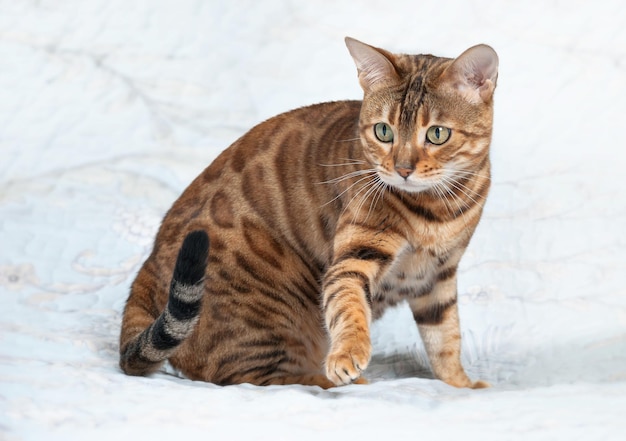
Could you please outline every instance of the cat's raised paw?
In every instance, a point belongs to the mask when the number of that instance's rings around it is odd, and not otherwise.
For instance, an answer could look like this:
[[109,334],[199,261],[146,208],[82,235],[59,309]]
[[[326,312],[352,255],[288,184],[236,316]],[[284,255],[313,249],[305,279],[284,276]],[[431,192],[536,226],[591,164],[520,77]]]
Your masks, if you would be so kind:
[[368,341],[368,344],[342,345],[336,350],[331,350],[326,360],[326,374],[329,380],[338,386],[352,383],[359,379],[363,371],[367,368],[371,354],[371,346]]

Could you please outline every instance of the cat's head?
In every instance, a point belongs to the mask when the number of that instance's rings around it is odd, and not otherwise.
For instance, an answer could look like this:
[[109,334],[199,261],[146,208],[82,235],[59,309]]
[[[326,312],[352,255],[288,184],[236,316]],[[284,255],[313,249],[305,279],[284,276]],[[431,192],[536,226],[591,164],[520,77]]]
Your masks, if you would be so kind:
[[488,153],[492,130],[493,108],[493,93],[496,86],[498,67],[498,56],[490,46],[480,45],[468,49],[455,59],[441,58],[428,55],[397,55],[368,45],[348,37],[345,42],[357,66],[359,79],[364,95],[360,118],[361,138],[365,155],[383,182],[403,191],[414,193],[447,187],[481,169],[488,161]]

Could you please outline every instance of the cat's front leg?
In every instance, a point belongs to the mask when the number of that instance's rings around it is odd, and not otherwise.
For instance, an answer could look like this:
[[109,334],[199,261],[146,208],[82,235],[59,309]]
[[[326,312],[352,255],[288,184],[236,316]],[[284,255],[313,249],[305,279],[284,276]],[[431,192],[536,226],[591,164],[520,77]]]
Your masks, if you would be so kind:
[[381,269],[392,261],[392,253],[388,250],[389,244],[364,245],[363,242],[356,244],[352,240],[348,245],[337,247],[333,263],[325,274],[323,286],[323,307],[325,321],[330,338],[330,349],[325,362],[326,375],[336,385],[348,384],[358,379],[369,364],[371,353],[370,326],[371,321],[370,288],[372,282]]
[[467,375],[461,363],[460,353],[461,349],[461,336],[459,326],[459,322],[455,271],[447,270],[440,275],[433,290],[429,295],[413,299],[409,303],[415,319],[434,373],[437,378],[453,386],[458,387],[480,388],[489,387],[489,384],[483,381],[472,381]]
[[359,378],[369,363],[371,355],[370,327],[371,319],[371,312],[366,297],[366,292],[370,283],[367,275],[360,270],[355,269],[335,270],[331,269],[326,277],[324,293],[324,313],[326,325],[330,336],[330,349],[326,359],[325,367],[327,377],[336,385],[348,384]]

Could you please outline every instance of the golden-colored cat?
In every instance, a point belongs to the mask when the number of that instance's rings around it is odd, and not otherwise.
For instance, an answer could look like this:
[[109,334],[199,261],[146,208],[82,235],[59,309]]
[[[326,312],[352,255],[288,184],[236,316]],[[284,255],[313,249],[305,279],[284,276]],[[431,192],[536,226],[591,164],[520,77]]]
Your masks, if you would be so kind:
[[455,59],[423,55],[396,55],[347,37],[346,44],[356,64],[364,100],[325,103],[294,110],[259,124],[229,147],[185,190],[164,218],[151,253],[134,281],[124,312],[120,341],[120,365],[127,374],[142,375],[156,371],[166,359],[189,378],[220,384],[250,383],[260,385],[297,383],[325,387],[360,382],[371,356],[370,325],[389,306],[408,301],[437,379],[458,387],[484,387],[487,383],[470,381],[460,362],[461,339],[457,309],[456,268],[479,221],[490,184],[489,152],[498,61],[496,53],[485,44],[472,47]]

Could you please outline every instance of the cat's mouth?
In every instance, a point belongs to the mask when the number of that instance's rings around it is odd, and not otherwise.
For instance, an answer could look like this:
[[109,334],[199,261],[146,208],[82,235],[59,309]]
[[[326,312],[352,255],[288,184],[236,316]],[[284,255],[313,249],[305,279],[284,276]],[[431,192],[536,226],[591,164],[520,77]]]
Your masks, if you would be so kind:
[[424,177],[416,176],[415,173],[411,174],[406,177],[404,177],[398,174],[391,174],[387,172],[383,172],[379,171],[378,174],[382,182],[399,190],[411,193],[417,193],[430,190],[441,184],[439,179],[431,177]]

